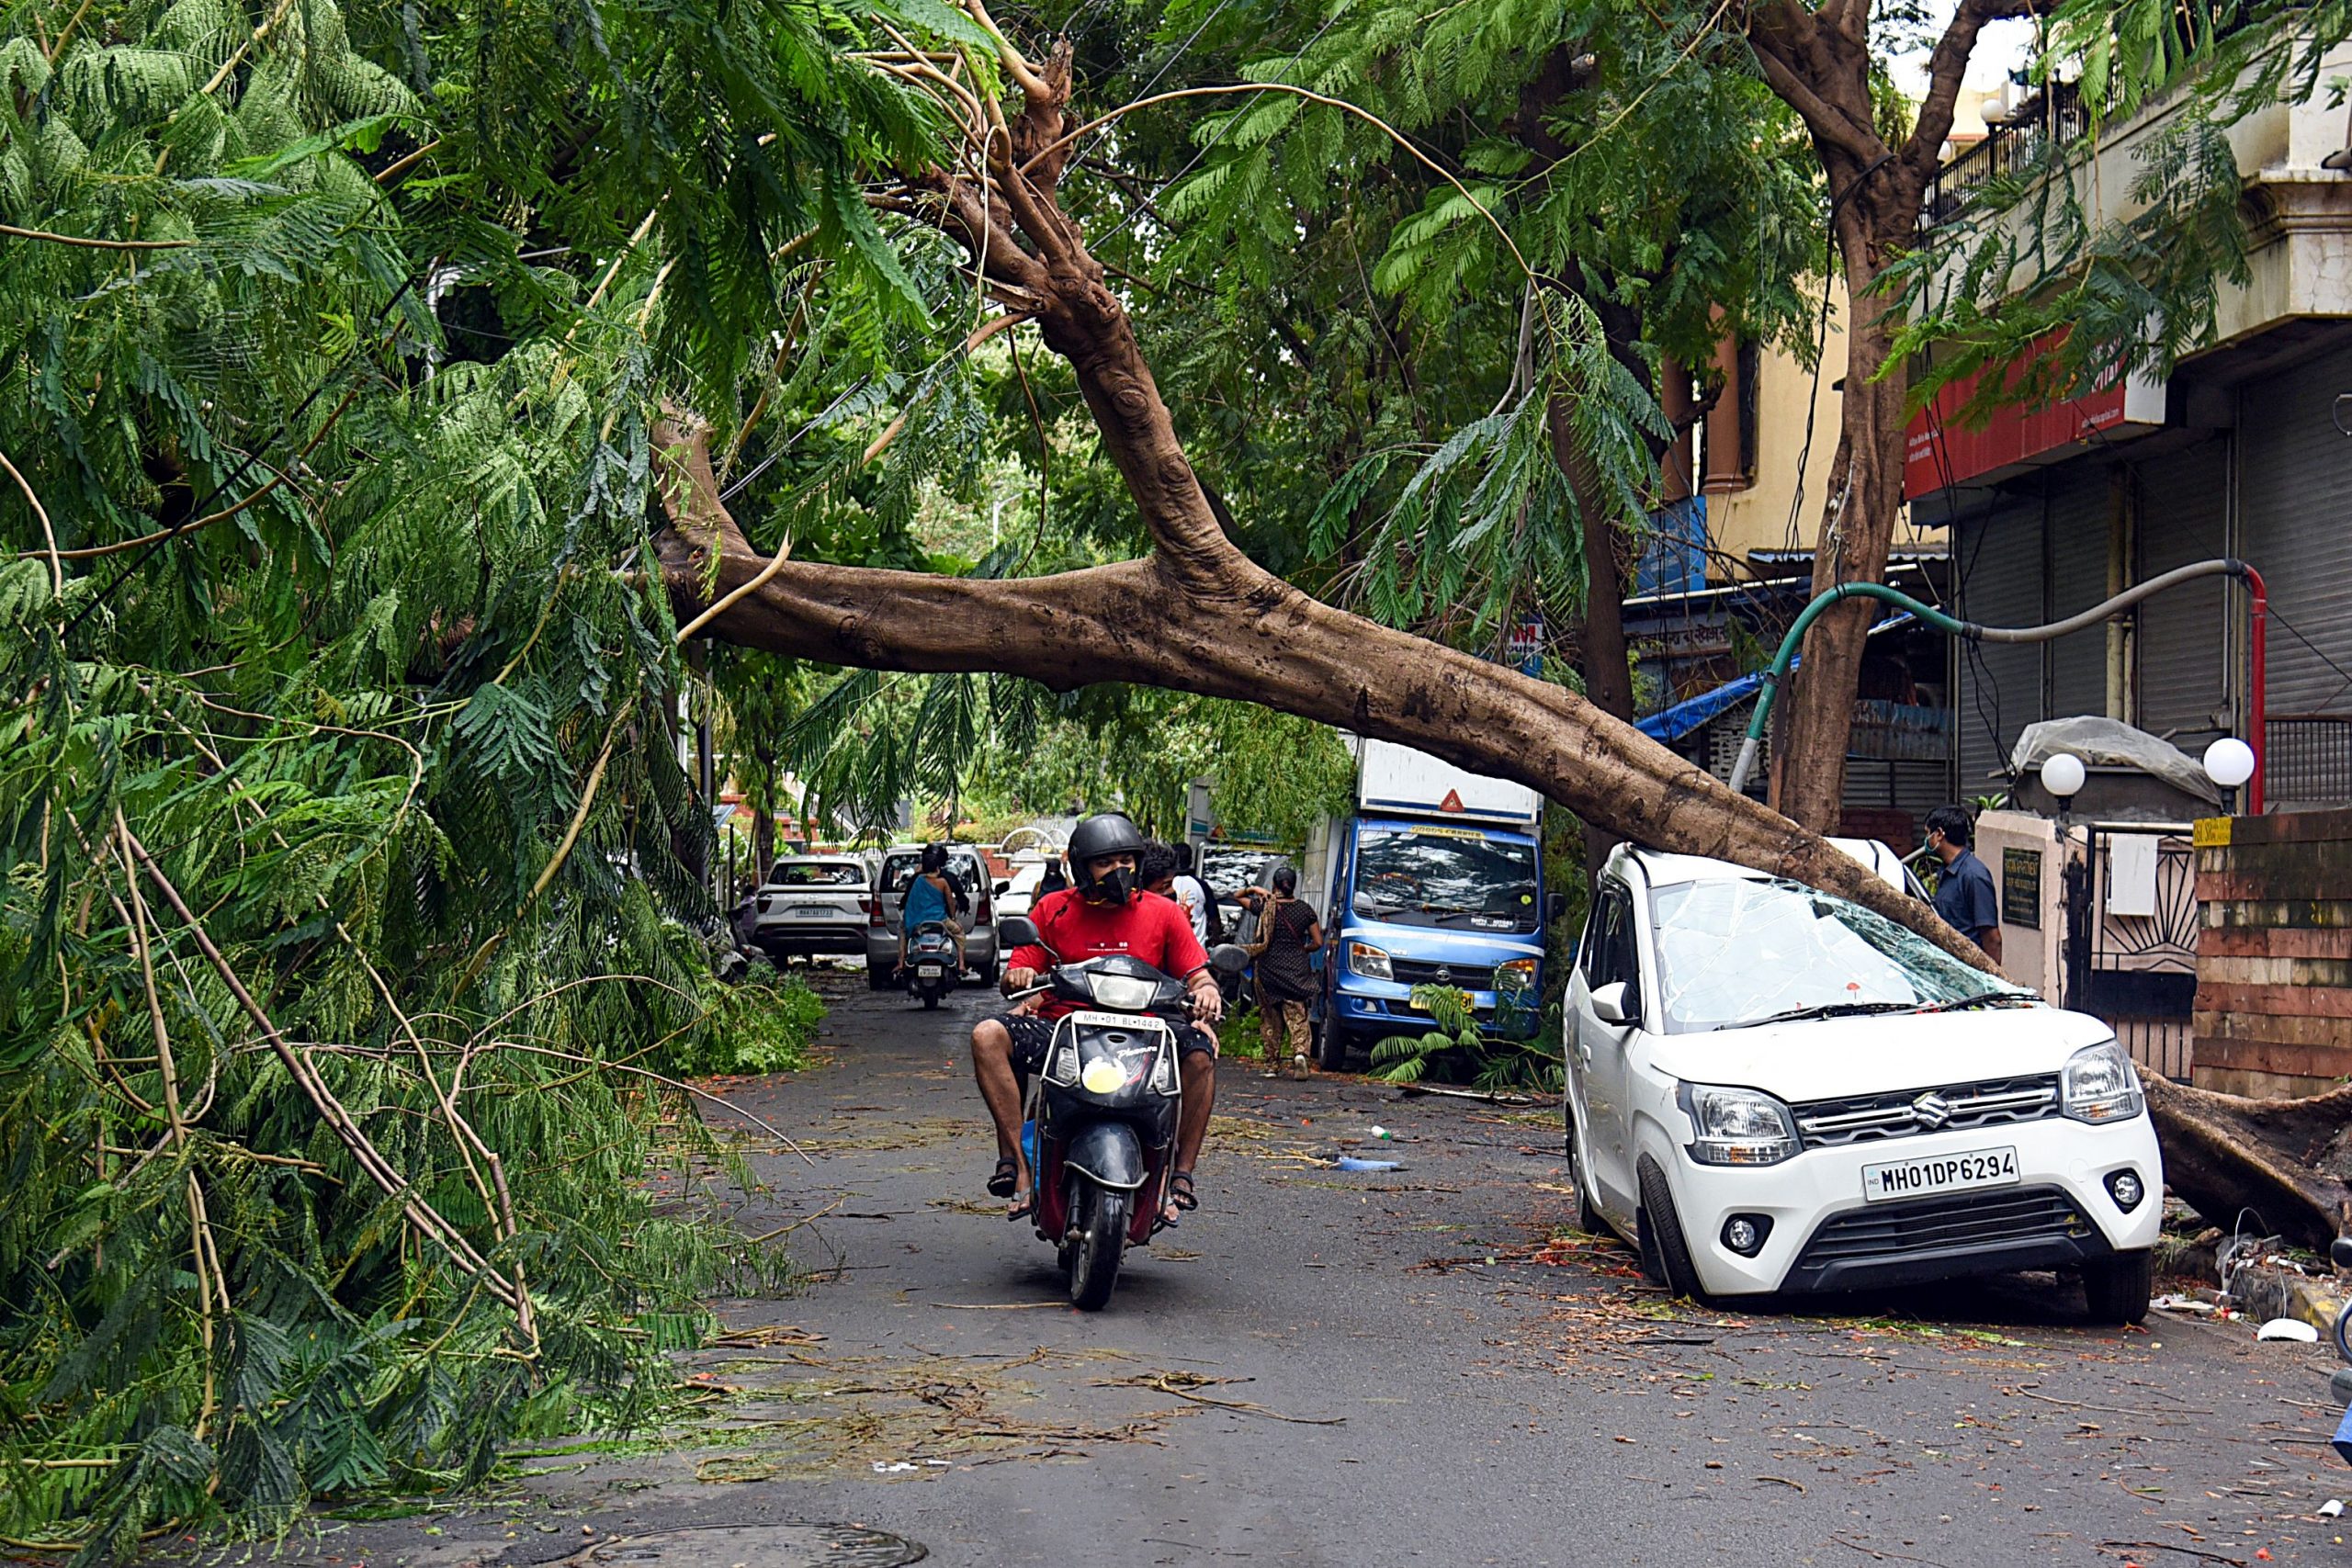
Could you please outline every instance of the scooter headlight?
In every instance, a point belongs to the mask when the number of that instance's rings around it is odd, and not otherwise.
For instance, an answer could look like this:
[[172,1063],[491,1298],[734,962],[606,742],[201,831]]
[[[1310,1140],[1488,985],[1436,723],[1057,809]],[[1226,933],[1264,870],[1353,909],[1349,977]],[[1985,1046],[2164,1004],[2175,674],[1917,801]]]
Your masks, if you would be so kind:
[[1177,1082],[1175,1052],[1164,1044],[1157,1054],[1151,1075],[1150,1088],[1154,1092],[1164,1095],[1175,1092]]
[[1149,1008],[1159,988],[1155,981],[1130,976],[1096,975],[1091,977],[1092,997],[1098,1005],[1115,1011],[1143,1011]]
[[1074,1041],[1064,1041],[1055,1045],[1048,1053],[1045,1075],[1048,1082],[1066,1087],[1077,1083],[1080,1076],[1080,1056]]

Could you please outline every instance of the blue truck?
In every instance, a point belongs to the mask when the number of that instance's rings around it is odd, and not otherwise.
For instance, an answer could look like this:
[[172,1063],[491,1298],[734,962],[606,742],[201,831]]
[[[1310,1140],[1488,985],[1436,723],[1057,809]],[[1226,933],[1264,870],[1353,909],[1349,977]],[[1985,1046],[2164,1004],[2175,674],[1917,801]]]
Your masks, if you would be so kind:
[[1451,986],[1467,994],[1481,1027],[1496,1034],[1532,1037],[1541,1021],[1544,924],[1560,912],[1544,885],[1539,836],[1541,796],[1520,784],[1465,773],[1436,758],[1394,743],[1343,736],[1357,759],[1357,809],[1317,826],[1301,860],[1300,894],[1314,903],[1334,941],[1324,962],[1317,1055],[1327,1067],[1338,1067],[1386,1035],[1421,1032],[1429,1017],[1411,998],[1416,985]]

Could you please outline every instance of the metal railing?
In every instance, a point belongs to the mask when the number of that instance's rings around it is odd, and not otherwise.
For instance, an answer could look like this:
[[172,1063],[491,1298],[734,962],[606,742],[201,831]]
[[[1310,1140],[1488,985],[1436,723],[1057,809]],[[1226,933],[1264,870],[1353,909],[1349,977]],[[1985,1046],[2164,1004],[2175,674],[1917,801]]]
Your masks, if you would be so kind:
[[2030,165],[2052,143],[2063,145],[2082,138],[2088,129],[2088,114],[2076,87],[2069,83],[2052,82],[2013,119],[1988,126],[1985,137],[1940,166],[1928,191],[1922,210],[1923,228],[1945,223],[1961,211],[1975,188]]
[[2271,802],[2299,805],[2352,804],[2352,715],[2269,715],[2266,720],[2266,795]]

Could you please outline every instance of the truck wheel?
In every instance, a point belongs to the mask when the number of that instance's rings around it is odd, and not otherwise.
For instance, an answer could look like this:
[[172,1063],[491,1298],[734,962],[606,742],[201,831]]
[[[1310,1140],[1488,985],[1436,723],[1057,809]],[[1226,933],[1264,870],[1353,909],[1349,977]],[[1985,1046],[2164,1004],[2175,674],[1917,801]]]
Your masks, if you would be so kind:
[[1076,1190],[1086,1209],[1067,1255],[1069,1299],[1080,1311],[1098,1311],[1107,1304],[1114,1288],[1126,1235],[1133,1194],[1080,1182]]
[[2094,1323],[2120,1325],[2141,1324],[2148,1312],[2153,1287],[2153,1253],[2147,1249],[2112,1254],[2085,1261],[2082,1268],[2089,1319]]
[[1635,1220],[1645,1275],[1666,1285],[1675,1295],[1703,1303],[1705,1299],[1681,1229],[1667,1179],[1655,1163],[1645,1156],[1639,1167],[1640,1208]]
[[1325,1071],[1342,1072],[1348,1064],[1349,1045],[1347,1034],[1337,1020],[1327,1015],[1316,1028],[1317,1060]]

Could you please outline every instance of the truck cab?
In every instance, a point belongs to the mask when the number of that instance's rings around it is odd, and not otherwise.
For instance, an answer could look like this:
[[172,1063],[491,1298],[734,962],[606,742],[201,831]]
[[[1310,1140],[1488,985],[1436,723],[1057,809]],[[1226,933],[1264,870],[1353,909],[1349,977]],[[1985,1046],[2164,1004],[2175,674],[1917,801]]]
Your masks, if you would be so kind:
[[1526,1039],[1540,1024],[1544,922],[1551,914],[1543,880],[1538,823],[1541,798],[1522,786],[1466,773],[1435,758],[1388,742],[1358,742],[1359,810],[1318,828],[1305,857],[1301,893],[1318,901],[1334,941],[1325,965],[1323,1059],[1330,1066],[1391,1034],[1420,1032],[1430,1016],[1411,999],[1416,986],[1451,986],[1467,994],[1483,1030]]

